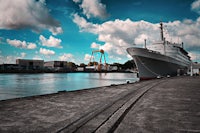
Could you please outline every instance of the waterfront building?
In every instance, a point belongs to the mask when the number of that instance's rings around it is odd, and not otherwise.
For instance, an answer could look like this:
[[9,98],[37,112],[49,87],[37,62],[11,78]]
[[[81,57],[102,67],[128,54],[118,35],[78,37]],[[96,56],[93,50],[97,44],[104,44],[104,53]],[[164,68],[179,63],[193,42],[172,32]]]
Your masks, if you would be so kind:
[[85,71],[91,71],[89,72],[97,71],[98,70],[98,66],[96,65],[92,66],[87,66],[85,67]]
[[24,70],[42,70],[44,66],[44,60],[36,60],[22,59],[16,59],[16,63],[18,66]]
[[49,62],[45,62],[44,65],[45,69],[56,71],[75,71],[76,70],[76,66],[73,62],[61,61],[47,61]]
[[[200,64],[198,63],[192,63],[192,67],[191,65],[190,69],[188,69],[188,75],[200,75]],[[192,69],[192,74],[191,72]]]
[[83,67],[77,67],[77,71],[81,72],[85,70],[85,68]]

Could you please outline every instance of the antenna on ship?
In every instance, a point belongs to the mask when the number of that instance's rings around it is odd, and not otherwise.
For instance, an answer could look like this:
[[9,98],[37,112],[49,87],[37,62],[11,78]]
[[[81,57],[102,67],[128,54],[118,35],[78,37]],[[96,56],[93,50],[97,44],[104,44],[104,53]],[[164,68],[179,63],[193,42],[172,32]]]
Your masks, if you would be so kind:
[[160,22],[161,35],[161,41],[164,41],[163,30],[163,24],[164,23]]

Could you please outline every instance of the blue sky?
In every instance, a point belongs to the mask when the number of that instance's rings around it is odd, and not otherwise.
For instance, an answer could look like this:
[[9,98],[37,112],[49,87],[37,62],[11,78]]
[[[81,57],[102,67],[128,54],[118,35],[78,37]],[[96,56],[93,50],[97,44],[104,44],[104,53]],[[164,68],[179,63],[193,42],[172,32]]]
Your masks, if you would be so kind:
[[[104,49],[108,63],[118,62],[123,63],[131,59],[126,52],[126,48],[135,45],[139,47],[143,47],[144,39],[147,39],[147,45],[151,45],[152,42],[159,40],[159,24],[161,20],[165,24],[165,29],[164,33],[167,40],[174,42],[184,42],[184,47],[189,53],[193,61],[197,61],[200,62],[200,0],[132,0],[50,0],[0,0],[0,64],[5,63],[15,63],[16,58],[27,59],[41,59],[46,61],[53,60],[73,61],[77,64],[83,63],[88,64],[92,51],[93,50]],[[98,61],[100,55],[96,54],[94,59]]]

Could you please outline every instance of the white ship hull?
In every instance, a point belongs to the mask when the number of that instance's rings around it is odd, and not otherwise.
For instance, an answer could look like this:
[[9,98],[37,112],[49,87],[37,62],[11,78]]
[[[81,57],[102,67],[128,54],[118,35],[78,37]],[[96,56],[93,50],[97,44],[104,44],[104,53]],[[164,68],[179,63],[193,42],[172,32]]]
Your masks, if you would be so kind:
[[190,61],[186,61],[178,60],[174,58],[167,56],[151,50],[142,48],[138,48],[132,47],[133,48],[128,48],[127,51],[133,58],[135,62],[139,72],[139,78],[142,80],[147,79],[151,79],[159,77],[157,76],[161,77],[174,76],[178,74],[181,74],[186,73],[187,70],[189,65],[190,65]]

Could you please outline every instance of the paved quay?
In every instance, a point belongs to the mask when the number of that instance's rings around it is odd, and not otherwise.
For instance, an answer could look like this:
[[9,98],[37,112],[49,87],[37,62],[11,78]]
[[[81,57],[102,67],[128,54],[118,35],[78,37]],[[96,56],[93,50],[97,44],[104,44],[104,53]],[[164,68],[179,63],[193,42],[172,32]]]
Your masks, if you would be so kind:
[[144,81],[132,84],[115,85],[71,92],[64,92],[48,95],[31,97],[0,101],[0,132],[48,132],[56,133],[58,132],[63,133],[78,132],[82,133],[95,132],[99,133],[112,132],[120,133],[137,132],[196,132],[200,132],[200,77],[194,77],[184,76],[182,77],[178,77],[154,80]]

